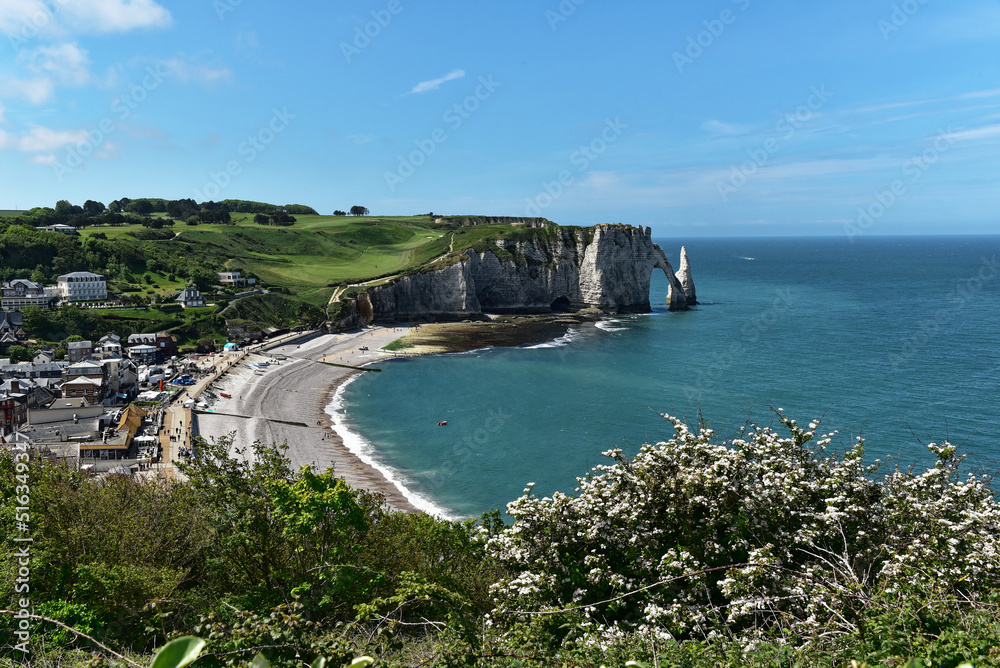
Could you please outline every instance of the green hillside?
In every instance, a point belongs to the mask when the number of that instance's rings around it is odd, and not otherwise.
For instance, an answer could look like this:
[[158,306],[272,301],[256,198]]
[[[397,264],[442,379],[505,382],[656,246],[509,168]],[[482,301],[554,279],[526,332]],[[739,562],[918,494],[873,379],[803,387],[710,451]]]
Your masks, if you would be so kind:
[[387,217],[298,216],[293,227],[258,226],[250,218],[236,214],[231,225],[204,224],[192,226],[180,224],[158,232],[139,225],[85,228],[80,234],[85,238],[96,234],[136,243],[208,266],[242,271],[256,276],[269,285],[284,287],[308,295],[320,289],[343,283],[361,282],[407,272],[448,254],[454,237],[454,253],[481,245],[484,239],[514,235],[537,235],[545,230],[517,228],[507,223],[464,225],[469,218]]
[[[519,219],[473,216],[439,217],[428,214],[417,216],[325,216],[302,213],[279,225],[257,215],[242,212],[228,213],[217,224],[198,217],[208,211],[218,213],[218,207],[178,220],[159,210],[149,215],[100,213],[91,217],[62,202],[56,209],[38,209],[0,220],[0,256],[4,258],[0,279],[27,278],[48,285],[56,276],[73,271],[92,271],[106,276],[111,297],[136,308],[126,320],[119,311],[90,310],[90,319],[55,313],[35,316],[37,333],[49,341],[60,341],[70,335],[86,336],[112,326],[130,332],[168,328],[188,346],[203,338],[225,337],[224,319],[216,316],[214,307],[205,313],[172,314],[166,323],[163,311],[146,309],[151,303],[172,306],[174,298],[185,285],[195,283],[212,304],[226,304],[243,288],[218,287],[216,272],[237,269],[272,291],[282,304],[239,313],[230,310],[226,319],[255,322],[262,326],[290,326],[298,315],[302,321],[315,323],[339,287],[354,284],[370,284],[456,260],[466,248],[486,249],[494,238],[521,239],[551,235],[557,227],[528,227]],[[63,222],[78,227],[79,236],[39,231],[37,225]]]

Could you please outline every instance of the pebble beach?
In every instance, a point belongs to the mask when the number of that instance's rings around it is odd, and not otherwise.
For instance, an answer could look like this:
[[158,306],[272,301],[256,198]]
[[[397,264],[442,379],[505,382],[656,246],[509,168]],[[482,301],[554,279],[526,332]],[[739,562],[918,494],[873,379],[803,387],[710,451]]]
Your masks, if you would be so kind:
[[[339,388],[353,376],[364,372],[352,367],[363,367],[393,357],[394,353],[380,352],[381,347],[405,335],[409,329],[402,327],[379,327],[338,334],[324,334],[300,343],[285,344],[263,352],[251,354],[216,380],[209,389],[216,397],[208,412],[198,412],[193,418],[194,433],[210,440],[234,434],[234,447],[247,447],[255,442],[288,444],[285,453],[294,469],[308,465],[319,471],[332,467],[337,475],[354,487],[382,493],[391,508],[411,512],[419,512],[383,473],[364,461],[347,447],[335,429],[327,410]],[[254,362],[267,362],[267,366],[255,369],[250,366]]]

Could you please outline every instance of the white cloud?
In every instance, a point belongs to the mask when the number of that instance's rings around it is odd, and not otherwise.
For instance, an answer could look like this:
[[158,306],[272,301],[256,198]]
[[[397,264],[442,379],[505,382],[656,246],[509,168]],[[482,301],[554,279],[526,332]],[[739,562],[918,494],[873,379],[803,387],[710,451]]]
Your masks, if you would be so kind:
[[350,142],[355,145],[363,145],[375,139],[374,135],[353,134],[346,137]]
[[950,136],[958,141],[987,139],[996,137],[1000,137],[1000,124],[997,124],[951,133]]
[[56,46],[43,46],[25,55],[24,59],[27,63],[27,69],[34,74],[48,78],[61,85],[80,86],[87,84],[91,79],[89,70],[90,62],[87,52],[74,43],[66,43]]
[[0,32],[10,35],[15,35],[26,38],[31,36],[33,31],[37,31],[50,23],[53,18],[52,12],[42,0],[3,0],[0,4]]
[[94,156],[99,159],[106,160],[110,160],[119,157],[121,153],[120,146],[114,142],[108,141],[103,144],[94,152]]
[[0,93],[5,97],[26,100],[33,104],[41,104],[50,98],[54,93],[53,82],[46,77],[38,77],[31,79],[21,79],[14,77],[0,78]]
[[59,16],[70,29],[99,33],[112,32],[125,32],[140,28],[160,28],[169,27],[173,21],[170,12],[153,0],[76,0],[65,4],[59,10]]
[[701,129],[715,135],[736,136],[745,134],[751,130],[748,127],[724,122],[716,120],[709,120],[701,125]]
[[0,5],[0,33],[27,40],[48,29],[57,34],[125,32],[141,28],[161,28],[170,26],[173,21],[168,10],[153,0],[56,0],[50,3],[39,0],[1,0]]
[[35,126],[28,133],[16,141],[16,146],[19,150],[27,152],[53,152],[70,145],[87,141],[87,133],[84,129],[76,130],[55,130],[45,127]]
[[183,54],[170,59],[154,59],[154,65],[162,67],[168,77],[184,82],[191,81],[205,85],[213,85],[231,78],[232,72],[228,67],[214,67],[197,63]]
[[34,164],[47,165],[51,165],[57,162],[58,158],[52,154],[47,154],[45,155],[36,155],[29,159],[29,163],[30,162]]
[[465,70],[456,69],[442,77],[435,79],[418,83],[408,94],[421,94],[437,90],[440,86],[449,81],[462,78],[466,76]]

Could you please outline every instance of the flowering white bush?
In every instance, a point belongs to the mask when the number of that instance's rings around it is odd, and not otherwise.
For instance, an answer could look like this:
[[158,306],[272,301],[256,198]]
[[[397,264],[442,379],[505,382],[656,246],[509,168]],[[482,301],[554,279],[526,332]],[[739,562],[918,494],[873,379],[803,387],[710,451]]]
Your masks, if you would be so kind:
[[715,445],[711,429],[693,433],[683,422],[665,415],[676,432],[670,441],[646,446],[630,461],[618,449],[604,453],[616,462],[595,468],[587,478],[580,478],[576,496],[535,497],[530,488],[507,508],[515,523],[489,542],[488,549],[514,575],[493,585],[499,612],[525,619],[555,613],[574,616],[579,634],[600,645],[631,631],[678,639],[729,636],[747,647],[763,640],[813,640],[867,632],[863,625],[873,610],[891,606],[910,596],[924,600],[984,601],[1000,584],[1000,511],[985,479],[961,475],[953,445],[928,446],[938,458],[934,467],[922,472],[896,470],[881,476],[879,463],[865,465],[863,439],[840,455],[825,452],[835,434],[818,435],[815,421],[804,429],[777,411],[787,437],[769,428],[744,429],[739,439]]

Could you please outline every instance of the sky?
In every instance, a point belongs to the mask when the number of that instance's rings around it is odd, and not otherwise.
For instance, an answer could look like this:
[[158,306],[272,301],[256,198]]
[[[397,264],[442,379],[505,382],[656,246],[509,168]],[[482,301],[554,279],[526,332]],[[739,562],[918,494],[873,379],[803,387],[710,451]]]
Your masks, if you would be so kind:
[[726,236],[996,233],[1000,172],[1000,8],[998,0],[844,0],[834,3],[745,0],[600,2],[596,0],[366,0],[265,2],[242,0],[1,0],[0,131],[0,209],[144,197],[250,200],[307,204],[325,214],[363,204],[375,215],[452,214],[543,216],[561,224],[628,223],[668,236]]

